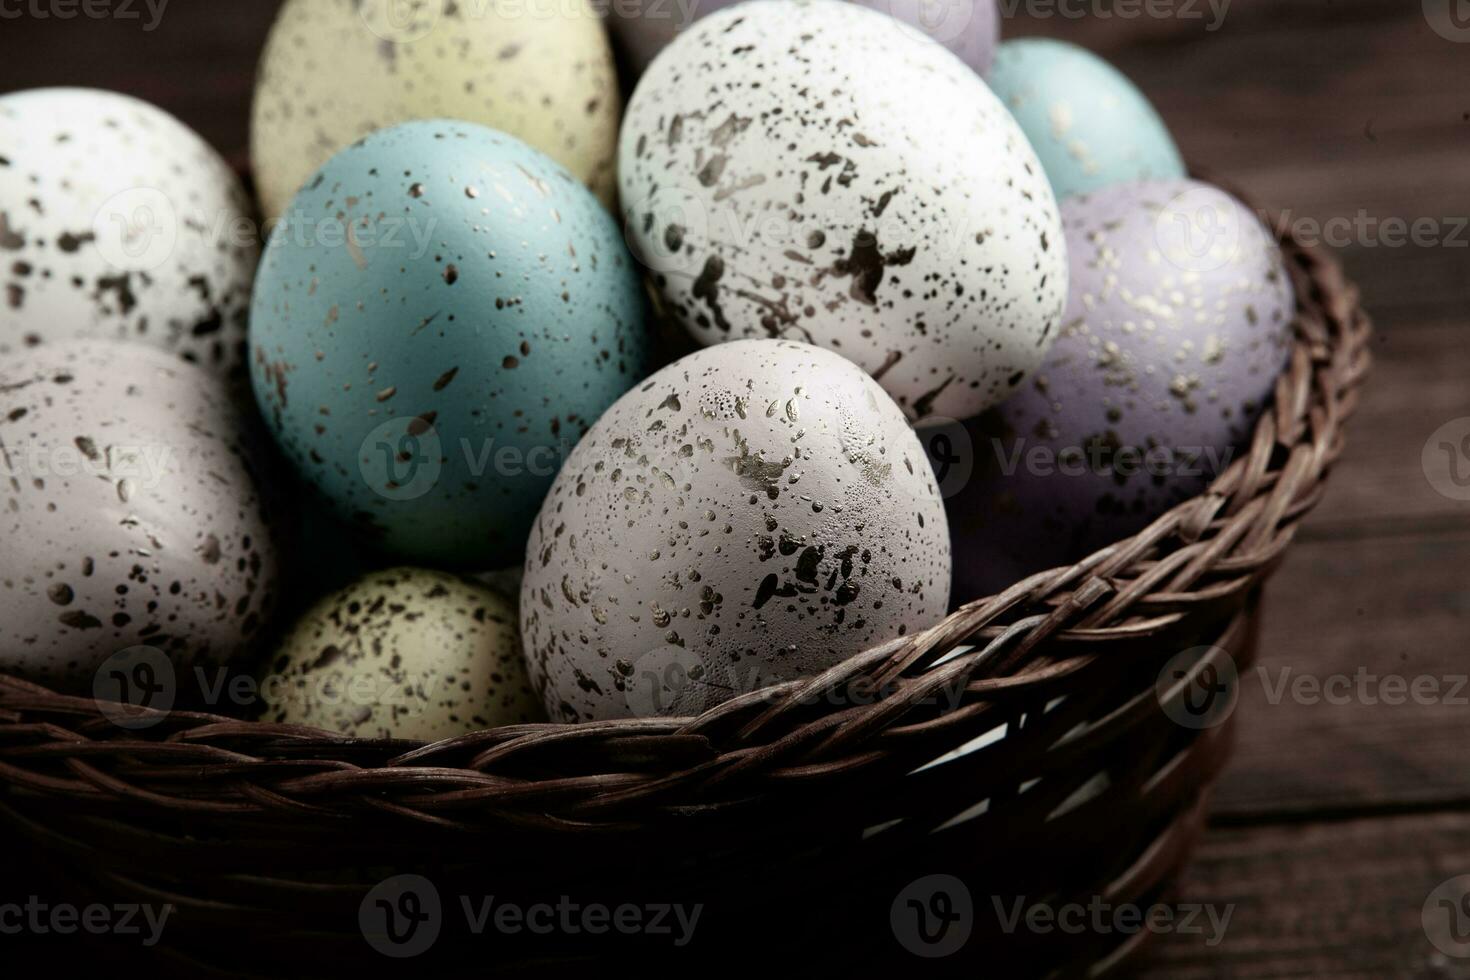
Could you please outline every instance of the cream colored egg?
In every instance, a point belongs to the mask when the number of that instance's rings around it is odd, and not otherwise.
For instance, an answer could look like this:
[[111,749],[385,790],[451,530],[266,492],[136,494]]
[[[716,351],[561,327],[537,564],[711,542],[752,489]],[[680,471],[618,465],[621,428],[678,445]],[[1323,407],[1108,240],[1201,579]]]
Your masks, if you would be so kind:
[[488,728],[545,720],[526,675],[512,603],[474,581],[435,571],[400,568],[370,574],[318,603],[292,628],[260,682],[261,697],[268,706],[263,720],[316,727],[358,737],[397,738],[433,741]]
[[274,26],[260,64],[253,111],[252,158],[263,210],[268,219],[280,216],[303,184],[339,150],[381,128],[415,119],[450,118],[479,123],[512,134],[562,164],[610,206],[615,194],[615,155],[621,103],[609,44],[602,24],[587,0],[536,4],[518,0],[424,0],[414,5],[391,0],[287,0]]

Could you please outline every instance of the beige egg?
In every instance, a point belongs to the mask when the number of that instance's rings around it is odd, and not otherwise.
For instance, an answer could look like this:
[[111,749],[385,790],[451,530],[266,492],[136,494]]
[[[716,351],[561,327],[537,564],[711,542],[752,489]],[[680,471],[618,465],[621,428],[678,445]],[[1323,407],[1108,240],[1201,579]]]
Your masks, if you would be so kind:
[[559,162],[610,206],[615,194],[615,156],[621,104],[610,47],[604,27],[587,0],[566,0],[553,4],[528,4],[521,0],[428,0],[412,5],[390,0],[287,0],[274,25],[261,61],[253,108],[252,160],[264,214],[278,218],[308,179],[339,150],[381,128],[409,120],[447,118],[480,123],[513,135]]
[[399,568],[373,573],[316,604],[291,630],[260,681],[261,696],[267,707],[262,720],[316,727],[364,738],[398,738],[433,741],[483,729],[545,720],[525,671],[512,602],[473,581],[437,571]]

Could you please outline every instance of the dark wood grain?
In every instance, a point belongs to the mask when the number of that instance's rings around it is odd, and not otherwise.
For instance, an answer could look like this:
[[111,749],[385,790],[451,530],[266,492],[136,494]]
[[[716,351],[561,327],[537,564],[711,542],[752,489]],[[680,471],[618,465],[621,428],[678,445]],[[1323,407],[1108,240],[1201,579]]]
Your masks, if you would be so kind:
[[1470,976],[1470,961],[1448,957],[1432,946],[1423,924],[1423,907],[1433,891],[1447,880],[1470,873],[1470,814],[1445,813],[1405,817],[1214,831],[1182,883],[1183,901],[1233,910],[1223,940],[1211,948],[1200,935],[1166,935],[1155,950],[1148,980],[1266,980],[1270,978],[1331,978],[1335,980],[1450,980]]
[[[1243,715],[1236,758],[1219,791],[1215,812],[1231,818],[1271,819],[1323,810],[1346,811],[1470,802],[1470,766],[1465,763],[1465,747],[1470,744],[1470,662],[1466,659],[1467,571],[1470,567],[1470,528],[1363,538],[1348,537],[1299,543],[1268,595],[1260,664],[1242,677],[1240,711]],[[1420,688],[1400,693],[1391,677]]]

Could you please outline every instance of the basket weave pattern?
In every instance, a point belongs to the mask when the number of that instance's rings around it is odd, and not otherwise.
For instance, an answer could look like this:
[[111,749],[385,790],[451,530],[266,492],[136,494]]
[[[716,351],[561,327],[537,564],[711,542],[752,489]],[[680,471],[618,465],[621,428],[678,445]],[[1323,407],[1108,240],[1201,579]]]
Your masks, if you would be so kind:
[[[0,676],[0,819],[12,839],[46,851],[79,889],[175,904],[178,928],[166,941],[182,955],[203,957],[230,936],[235,967],[298,955],[338,965],[366,953],[355,916],[365,890],[390,873],[425,873],[448,895],[456,889],[532,897],[564,893],[709,902],[708,933],[753,943],[762,926],[797,915],[811,936],[829,933],[866,957],[895,953],[889,903],[910,880],[932,872],[958,875],[975,896],[977,931],[965,948],[1005,975],[1103,973],[1127,961],[1145,937],[1007,934],[994,925],[988,896],[1143,902],[1165,890],[1201,826],[1208,790],[1228,756],[1234,720],[1198,731],[1169,720],[1156,687],[1162,666],[1191,646],[1217,647],[1173,690],[1175,695],[1228,654],[1242,672],[1254,657],[1259,589],[1322,494],[1369,363],[1370,324],[1333,259],[1284,241],[1299,301],[1294,354],[1250,443],[1206,493],[1177,507],[1135,537],[961,608],[942,623],[840,664],[818,677],[740,696],[698,717],[504,728],[431,744],[355,740],[304,729],[175,710],[144,731],[118,729],[93,702]],[[501,942],[479,945],[479,966],[572,959],[599,950]]]

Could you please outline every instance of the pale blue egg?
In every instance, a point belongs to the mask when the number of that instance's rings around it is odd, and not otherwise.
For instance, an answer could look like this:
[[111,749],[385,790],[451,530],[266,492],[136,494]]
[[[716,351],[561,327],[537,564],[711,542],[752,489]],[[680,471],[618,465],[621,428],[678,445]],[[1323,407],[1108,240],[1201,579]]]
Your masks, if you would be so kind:
[[1002,43],[987,82],[1016,118],[1037,153],[1058,199],[1085,193],[1116,183],[1185,178],[1186,168],[1174,140],[1153,106],[1130,80],[1106,61],[1075,45],[1050,39],[1028,38]]
[[439,120],[412,122],[380,131],[336,155],[301,191],[271,236],[256,283],[251,324],[251,369],[257,400],[283,451],[343,516],[368,530],[391,554],[428,563],[486,568],[520,562],[531,522],[565,455],[602,412],[645,374],[645,300],[638,270],[613,219],[579,181],[548,158],[506,134],[472,124]]

